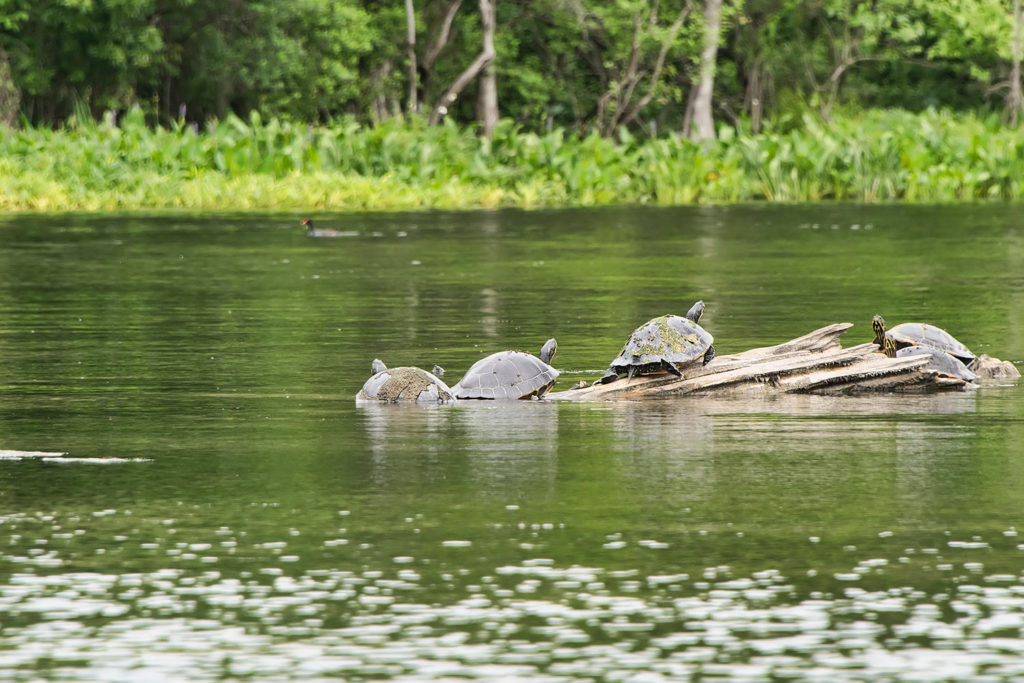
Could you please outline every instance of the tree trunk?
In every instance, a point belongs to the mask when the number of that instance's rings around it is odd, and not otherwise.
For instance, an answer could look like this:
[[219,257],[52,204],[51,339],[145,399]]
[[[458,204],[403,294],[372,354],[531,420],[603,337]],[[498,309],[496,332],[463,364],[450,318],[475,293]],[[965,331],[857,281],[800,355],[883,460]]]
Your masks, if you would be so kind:
[[422,109],[428,93],[433,64],[450,40],[454,18],[464,0],[449,0],[441,23],[437,30],[436,37],[433,44],[426,50],[418,65],[418,89],[417,94],[418,112]]
[[20,106],[20,92],[13,81],[10,68],[8,54],[0,48],[0,125],[12,127],[17,123]]
[[448,112],[450,106],[457,100],[463,89],[495,59],[495,50],[493,41],[495,26],[494,0],[479,0],[483,33],[483,44],[481,52],[470,66],[461,73],[441,97],[435,106],[429,119],[430,125],[437,125]]
[[418,87],[418,73],[416,48],[416,35],[415,16],[413,0],[405,0],[405,5],[407,28],[408,77],[408,89],[407,108],[410,113],[419,112]]
[[371,90],[374,94],[371,103],[371,118],[374,123],[378,124],[390,117],[400,115],[400,105],[394,102],[393,111],[389,110],[388,89],[384,86],[393,69],[393,62],[387,58],[379,68],[370,73],[369,79]]
[[716,138],[712,113],[712,101],[717,52],[720,39],[721,11],[722,0],[704,0],[705,31],[700,66],[700,79],[696,87],[697,91],[693,103],[692,119],[694,127],[690,134],[693,140],[708,140]]
[[1024,40],[1022,40],[1022,32],[1024,32],[1024,14],[1021,0],[1014,0],[1014,24],[1012,48],[1012,66],[1010,80],[1010,89],[1008,95],[1007,104],[1010,126],[1016,126],[1020,120],[1020,116],[1024,113],[1024,94],[1022,94],[1021,73],[1021,66],[1024,50]]
[[751,133],[759,133],[761,128],[764,100],[764,85],[762,79],[762,63],[760,57],[754,59],[748,78],[749,78],[745,94],[746,106],[750,116]]
[[478,117],[482,124],[482,133],[486,138],[491,138],[498,121],[499,115],[495,66],[493,61],[484,68],[480,78],[477,107],[478,111]]

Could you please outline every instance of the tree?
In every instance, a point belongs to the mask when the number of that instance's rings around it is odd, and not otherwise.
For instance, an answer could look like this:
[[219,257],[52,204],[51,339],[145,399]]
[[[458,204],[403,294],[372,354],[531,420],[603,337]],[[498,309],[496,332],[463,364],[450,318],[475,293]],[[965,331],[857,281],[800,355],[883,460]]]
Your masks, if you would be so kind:
[[[649,104],[664,85],[661,80],[669,51],[676,46],[678,37],[693,8],[691,0],[687,0],[674,15],[672,23],[667,26],[661,26],[659,20],[659,3],[635,3],[632,9],[632,28],[630,34],[628,58],[622,63],[607,65],[611,76],[605,91],[597,100],[597,130],[604,135],[611,135],[619,126],[631,124]],[[607,17],[605,26],[611,23]]]
[[700,61],[700,77],[693,96],[687,118],[692,119],[693,125],[690,135],[693,140],[708,140],[716,138],[712,113],[712,102],[716,62],[720,38],[722,0],[704,0],[704,38]]
[[1024,113],[1024,94],[1022,94],[1021,73],[1021,62],[1024,57],[1024,45],[1022,39],[1022,32],[1024,32],[1024,14],[1021,0],[1014,0],[1014,15],[1010,83],[1007,101],[1008,118],[1011,126],[1017,126],[1021,117]]
[[0,47],[0,125],[13,126],[17,120],[20,106],[20,94],[12,79],[7,53]]
[[84,104],[96,113],[108,108],[125,109],[137,100],[138,94],[152,92],[160,77],[160,55],[165,46],[159,29],[152,24],[156,0],[122,0],[114,10],[93,2],[63,2],[59,0],[3,0],[0,6],[0,46],[8,55],[12,79],[19,89],[21,102],[31,120],[50,121],[67,118],[79,105]]
[[1011,0],[1009,8],[1005,0],[957,0],[956,2],[927,5],[935,40],[928,48],[926,55],[932,63],[962,65],[958,71],[963,78],[985,86],[983,98],[1005,92],[1005,108],[1008,121],[1017,122],[1024,109],[1024,99],[1021,94],[1022,27],[1021,4],[1019,0]]
[[418,59],[415,47],[417,30],[416,26],[415,11],[412,0],[405,0],[407,33],[408,85],[408,111],[419,113],[429,85],[432,69],[437,58],[449,43],[452,33],[452,27],[455,16],[462,4],[463,0],[448,0],[445,4],[440,20],[435,28],[433,41],[424,54],[422,59]]
[[[477,116],[481,124],[481,132],[486,138],[491,138],[499,119],[497,80],[495,63],[493,59],[483,67],[479,80],[477,107]],[[490,49],[494,53],[493,38],[493,29],[489,38],[491,42]],[[493,4],[496,0],[492,0],[492,11],[491,22],[492,28],[494,23]]]
[[[494,0],[479,0],[482,31],[482,49],[475,59],[455,80],[437,101],[429,118],[430,125],[437,125],[448,112],[465,87],[487,67],[495,58],[494,38],[495,26],[495,15]],[[492,104],[496,108],[496,100]]]

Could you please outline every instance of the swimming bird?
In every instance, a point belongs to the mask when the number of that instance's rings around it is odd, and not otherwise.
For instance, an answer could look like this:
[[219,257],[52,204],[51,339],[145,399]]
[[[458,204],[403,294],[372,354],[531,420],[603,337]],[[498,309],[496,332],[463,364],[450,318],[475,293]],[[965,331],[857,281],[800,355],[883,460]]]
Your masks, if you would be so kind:
[[302,219],[302,225],[307,227],[307,236],[320,238],[323,237],[336,237],[340,236],[340,231],[333,229],[321,229],[315,228],[313,221],[309,218]]

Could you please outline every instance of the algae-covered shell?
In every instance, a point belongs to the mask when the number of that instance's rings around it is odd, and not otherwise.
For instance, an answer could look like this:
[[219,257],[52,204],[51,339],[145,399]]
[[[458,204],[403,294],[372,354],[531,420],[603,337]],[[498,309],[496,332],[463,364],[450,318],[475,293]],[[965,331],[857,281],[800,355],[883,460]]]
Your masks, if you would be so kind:
[[625,344],[619,354],[610,364],[608,374],[626,374],[630,376],[665,371],[678,375],[680,367],[702,358],[706,364],[713,355],[713,336],[694,321],[684,317],[673,315],[664,315],[649,321],[635,330]]
[[[450,388],[435,374],[413,366],[408,366],[388,369],[380,360],[375,360],[373,364],[374,373],[365,383],[356,396],[357,401],[375,401],[393,403],[441,404],[456,400]],[[442,375],[444,371],[435,366],[435,371]]]

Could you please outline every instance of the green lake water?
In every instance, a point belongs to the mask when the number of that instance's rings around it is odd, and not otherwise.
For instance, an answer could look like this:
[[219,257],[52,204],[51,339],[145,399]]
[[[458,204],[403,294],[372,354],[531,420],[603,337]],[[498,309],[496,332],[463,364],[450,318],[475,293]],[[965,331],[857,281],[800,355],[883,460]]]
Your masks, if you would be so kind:
[[822,206],[321,215],[317,225],[346,231],[336,239],[308,239],[295,215],[14,215],[0,219],[0,680],[447,679],[659,681],[692,679],[869,680],[1011,679],[1024,677],[1024,479],[1024,382],[932,395],[793,396],[758,400],[690,398],[637,403],[467,402],[441,407],[357,406],[354,399],[375,357],[394,365],[444,366],[451,384],[483,355],[510,347],[533,351],[556,336],[560,388],[599,377],[635,326],[662,313],[682,314],[699,298],[719,355],[777,343],[833,322],[853,322],[845,346],[871,340],[870,316],[938,323],[975,350],[1018,363],[1024,360],[1024,213],[1019,206]]

